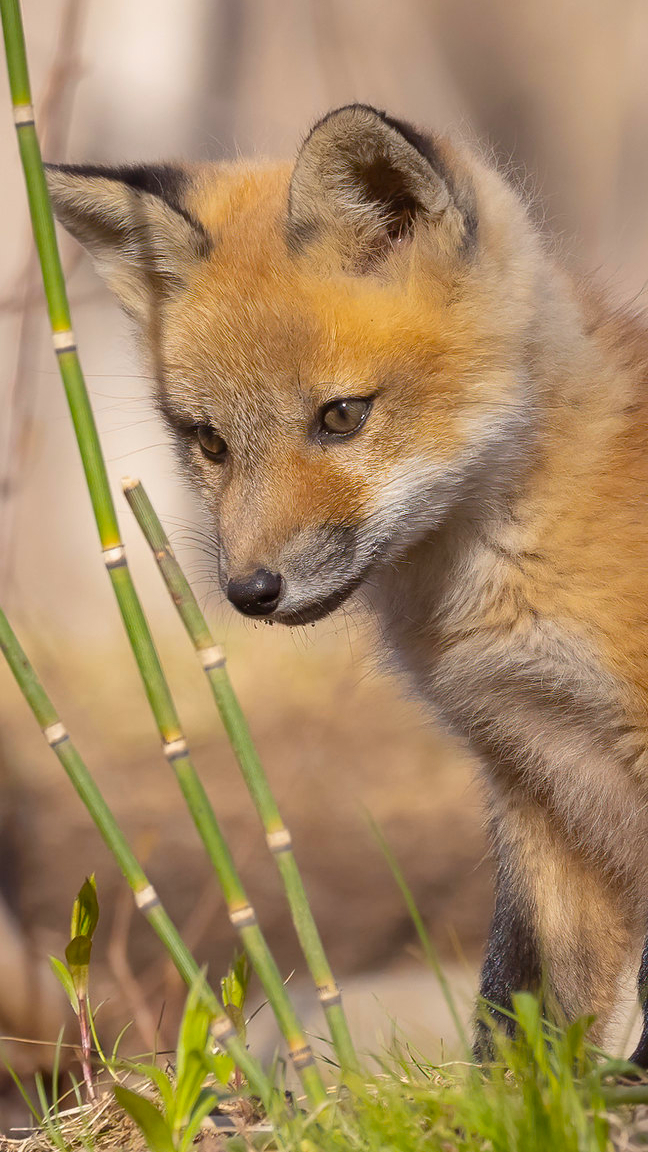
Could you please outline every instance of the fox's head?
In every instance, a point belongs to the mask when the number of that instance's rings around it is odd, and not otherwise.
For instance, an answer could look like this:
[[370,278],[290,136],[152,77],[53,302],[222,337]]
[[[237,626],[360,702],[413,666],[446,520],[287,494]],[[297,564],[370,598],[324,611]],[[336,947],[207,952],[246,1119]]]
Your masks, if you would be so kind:
[[203,496],[219,553],[219,581],[231,602],[245,614],[300,624],[327,614],[451,515],[473,503],[514,443],[525,412],[523,358],[535,262],[533,234],[514,196],[493,172],[442,139],[429,138],[367,106],[354,105],[333,112],[315,125],[292,165],[234,163],[113,168],[50,166],[47,177],[58,219],[89,249],[101,273],[134,320],[155,372],[157,405],[174,434],[183,467]]

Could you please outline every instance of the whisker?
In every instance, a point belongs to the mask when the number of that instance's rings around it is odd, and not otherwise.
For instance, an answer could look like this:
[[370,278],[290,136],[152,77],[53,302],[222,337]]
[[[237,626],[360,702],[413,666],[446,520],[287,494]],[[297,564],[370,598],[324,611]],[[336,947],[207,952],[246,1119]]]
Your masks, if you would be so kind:
[[139,427],[157,421],[153,415],[136,421],[129,421],[112,428],[105,428],[101,431],[103,436],[113,435],[117,434],[121,435],[132,428]]
[[122,460],[132,456],[136,456],[140,453],[154,449],[167,448],[168,444],[165,442],[159,442],[154,444],[143,446],[139,446],[123,453],[118,456],[107,457],[109,463],[117,463]]

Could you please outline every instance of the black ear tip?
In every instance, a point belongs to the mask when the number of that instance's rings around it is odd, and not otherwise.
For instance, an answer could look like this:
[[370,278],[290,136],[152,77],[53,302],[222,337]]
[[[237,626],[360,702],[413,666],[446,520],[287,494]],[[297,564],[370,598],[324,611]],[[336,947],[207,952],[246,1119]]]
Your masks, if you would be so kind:
[[86,189],[90,189],[91,199],[100,181],[104,186],[104,191],[112,189],[128,189],[136,195],[152,196],[163,202],[176,213],[187,221],[198,236],[205,252],[209,250],[210,242],[204,227],[185,207],[185,198],[191,183],[190,175],[182,166],[174,163],[107,165],[61,163],[44,165],[50,191],[54,199],[58,196],[81,197],[80,204],[88,194]]

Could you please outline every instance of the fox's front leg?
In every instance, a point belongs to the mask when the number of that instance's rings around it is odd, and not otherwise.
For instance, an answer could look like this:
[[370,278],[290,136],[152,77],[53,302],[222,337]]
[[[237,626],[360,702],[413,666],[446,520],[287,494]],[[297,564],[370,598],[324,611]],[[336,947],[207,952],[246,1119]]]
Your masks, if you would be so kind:
[[495,904],[481,976],[475,1030],[474,1055],[479,1062],[493,1057],[492,1025],[502,1028],[510,1035],[515,1028],[511,1017],[513,993],[523,990],[539,993],[542,981],[542,966],[533,908],[520,880],[518,867],[513,863],[510,853],[503,851],[500,856],[496,875]]
[[[481,979],[480,996],[489,1004],[493,1022],[511,1032],[514,1024],[506,1014],[511,1011],[513,993],[527,989],[541,995],[546,1014],[559,1024],[589,1014],[597,1016],[592,1035],[599,1039],[614,1004],[618,980],[633,940],[626,902],[617,885],[605,876],[604,870],[587,861],[585,854],[570,845],[548,815],[537,805],[525,799],[498,798],[493,807],[493,837],[498,860],[495,907]],[[474,1051],[479,1060],[491,1056],[491,1032],[481,1006],[479,1010]]]
[[643,1026],[639,1041],[630,1059],[641,1068],[648,1069],[648,934],[644,942],[643,951],[638,976],[638,993],[643,1015]]

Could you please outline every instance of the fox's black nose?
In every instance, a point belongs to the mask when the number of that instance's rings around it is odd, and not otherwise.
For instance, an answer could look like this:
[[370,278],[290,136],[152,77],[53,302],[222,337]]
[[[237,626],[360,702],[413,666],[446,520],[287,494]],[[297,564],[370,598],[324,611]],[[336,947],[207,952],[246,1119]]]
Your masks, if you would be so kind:
[[282,577],[262,568],[255,571],[252,575],[240,580],[229,580],[227,587],[227,596],[230,601],[240,612],[252,616],[262,616],[271,614],[278,605],[281,593]]

